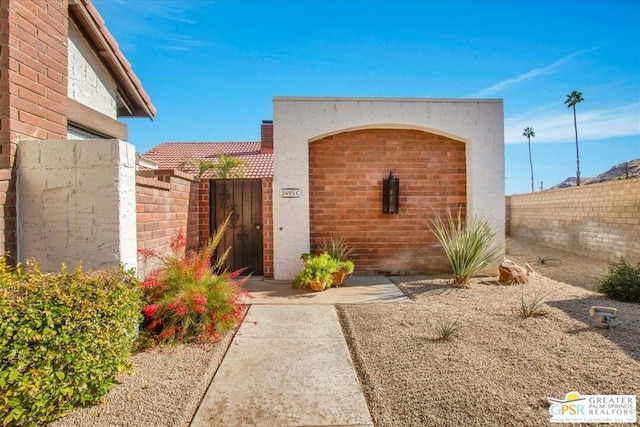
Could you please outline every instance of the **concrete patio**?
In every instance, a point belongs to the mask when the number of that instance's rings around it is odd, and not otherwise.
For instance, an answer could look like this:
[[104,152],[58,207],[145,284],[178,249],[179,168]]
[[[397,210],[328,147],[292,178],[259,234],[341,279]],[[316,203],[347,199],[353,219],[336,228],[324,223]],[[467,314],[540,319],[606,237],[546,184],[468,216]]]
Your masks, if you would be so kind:
[[252,279],[245,285],[253,297],[248,302],[251,306],[241,326],[233,340],[191,424],[192,427],[229,426],[374,426],[371,418],[333,304],[344,303],[393,302],[407,299],[398,288],[383,276],[356,276],[348,278],[344,286],[317,293],[304,289],[292,289],[289,282]]

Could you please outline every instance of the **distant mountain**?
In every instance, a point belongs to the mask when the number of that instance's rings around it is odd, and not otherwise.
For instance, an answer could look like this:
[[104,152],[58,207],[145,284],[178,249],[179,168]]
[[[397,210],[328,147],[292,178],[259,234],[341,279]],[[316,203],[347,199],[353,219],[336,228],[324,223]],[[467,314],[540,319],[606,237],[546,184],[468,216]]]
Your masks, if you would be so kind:
[[[607,171],[593,178],[581,178],[581,185],[586,185],[616,180],[617,179],[627,179],[640,177],[640,158],[630,161],[621,163],[611,168]],[[570,177],[558,184],[548,189],[568,188],[576,185],[576,177]]]

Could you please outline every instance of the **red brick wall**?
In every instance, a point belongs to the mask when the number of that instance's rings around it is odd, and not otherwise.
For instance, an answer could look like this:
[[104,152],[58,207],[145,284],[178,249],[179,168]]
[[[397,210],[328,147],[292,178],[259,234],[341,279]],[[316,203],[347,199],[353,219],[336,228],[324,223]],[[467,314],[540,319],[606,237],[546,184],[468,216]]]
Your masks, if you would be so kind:
[[[434,217],[434,210],[443,215],[447,208],[457,211],[459,207],[466,208],[466,173],[465,144],[449,138],[416,130],[382,129],[369,129],[342,133],[309,143],[311,247],[315,249],[324,236],[336,233],[347,237],[358,249],[355,257],[356,273],[367,274],[417,274],[447,272],[450,268],[443,251],[427,227],[429,220]],[[382,213],[382,181],[391,171],[400,181],[400,206],[398,215],[386,215]]]
[[15,174],[14,167],[16,143],[21,140],[53,140],[66,138],[67,112],[67,54],[68,20],[67,0],[34,1],[30,0],[0,0],[0,200],[2,204],[0,223],[0,252],[16,252]]
[[[152,250],[158,253],[169,253],[171,238],[181,229],[185,232],[187,239],[187,249],[197,249],[199,245],[199,197],[200,185],[199,180],[186,173],[175,170],[141,171],[136,178],[137,222],[137,239],[138,249]],[[139,254],[138,259],[139,276],[144,277],[155,265],[151,259],[145,264],[143,256]]]
[[262,178],[262,198],[263,202],[262,206],[263,226],[263,277],[268,278],[274,278],[274,257],[273,234],[273,211],[272,188],[273,178]]
[[210,212],[210,179],[202,179],[199,186],[198,208],[199,216],[199,225],[198,229],[199,233],[199,243],[200,247],[205,246],[209,240],[211,235]]

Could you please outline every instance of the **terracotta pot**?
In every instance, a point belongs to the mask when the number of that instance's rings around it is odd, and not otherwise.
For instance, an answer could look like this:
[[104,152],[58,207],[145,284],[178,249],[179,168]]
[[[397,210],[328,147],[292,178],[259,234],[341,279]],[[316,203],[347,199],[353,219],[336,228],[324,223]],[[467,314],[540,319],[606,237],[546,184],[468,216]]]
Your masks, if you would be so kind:
[[309,284],[309,288],[313,291],[318,292],[324,291],[326,287],[326,283],[316,280],[312,280]]
[[340,269],[332,274],[333,278],[333,286],[339,286],[343,285],[346,276],[346,272],[342,269]]

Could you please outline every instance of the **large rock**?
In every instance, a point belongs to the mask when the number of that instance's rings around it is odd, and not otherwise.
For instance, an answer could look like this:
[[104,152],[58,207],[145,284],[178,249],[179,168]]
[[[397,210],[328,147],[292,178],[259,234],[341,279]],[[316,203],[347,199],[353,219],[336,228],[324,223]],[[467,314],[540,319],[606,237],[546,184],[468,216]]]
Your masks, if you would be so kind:
[[528,273],[527,269],[519,266],[513,262],[506,259],[499,267],[499,273],[500,275],[498,280],[501,284],[505,285],[520,284],[528,284]]

